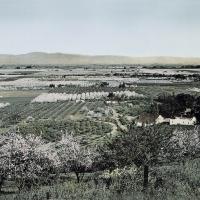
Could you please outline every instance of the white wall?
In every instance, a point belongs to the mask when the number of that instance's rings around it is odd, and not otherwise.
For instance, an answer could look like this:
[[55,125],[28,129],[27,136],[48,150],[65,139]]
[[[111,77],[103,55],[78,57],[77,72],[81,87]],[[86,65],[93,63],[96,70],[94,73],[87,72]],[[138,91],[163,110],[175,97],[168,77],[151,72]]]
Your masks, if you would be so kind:
[[177,117],[174,119],[170,119],[170,125],[179,125],[177,124],[184,125],[194,125],[196,122],[196,118],[194,117],[190,119],[188,118],[181,118]]

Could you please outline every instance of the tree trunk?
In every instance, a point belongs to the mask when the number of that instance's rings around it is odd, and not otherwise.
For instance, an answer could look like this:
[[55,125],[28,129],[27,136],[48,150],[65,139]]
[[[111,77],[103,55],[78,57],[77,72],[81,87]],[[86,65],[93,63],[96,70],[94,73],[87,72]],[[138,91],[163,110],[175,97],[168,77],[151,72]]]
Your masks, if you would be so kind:
[[0,192],[1,194],[2,187],[2,183],[0,181]]
[[2,187],[4,183],[4,177],[2,176],[0,176],[0,192],[1,194]]
[[77,180],[77,184],[78,183],[80,182],[80,178],[79,173],[75,172]]
[[144,169],[143,180],[143,188],[145,191],[148,187],[148,180],[149,170],[149,166],[148,165],[144,165]]
[[80,180],[82,183],[85,173],[82,173],[82,175]]

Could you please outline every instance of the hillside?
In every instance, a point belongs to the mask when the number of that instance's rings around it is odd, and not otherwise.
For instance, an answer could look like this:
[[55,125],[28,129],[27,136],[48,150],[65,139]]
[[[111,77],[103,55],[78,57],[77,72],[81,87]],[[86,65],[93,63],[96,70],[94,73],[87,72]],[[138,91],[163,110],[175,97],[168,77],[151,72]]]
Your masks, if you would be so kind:
[[197,65],[195,64],[200,64],[200,58],[195,58],[173,57],[137,57],[115,56],[97,56],[79,55],[73,54],[51,53],[47,53],[35,52],[33,53],[24,54],[18,55],[11,55],[1,54],[0,57],[0,64],[44,64],[42,65],[51,64],[58,64],[62,65],[67,64],[192,64]]

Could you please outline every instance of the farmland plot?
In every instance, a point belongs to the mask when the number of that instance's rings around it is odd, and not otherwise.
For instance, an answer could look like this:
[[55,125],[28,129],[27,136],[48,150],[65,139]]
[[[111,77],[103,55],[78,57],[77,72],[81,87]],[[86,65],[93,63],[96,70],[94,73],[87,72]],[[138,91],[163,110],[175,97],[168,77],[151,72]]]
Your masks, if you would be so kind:
[[73,86],[74,85],[85,86],[90,86],[94,84],[94,83],[87,81],[69,81],[71,80],[58,81],[56,80],[48,81],[37,78],[20,78],[20,79],[9,81],[1,81],[0,83],[0,87],[6,89],[10,90],[25,89],[45,89],[49,87],[52,84],[57,86],[58,85],[72,85],[73,82]]
[[9,106],[1,109],[2,113],[1,118],[5,120],[13,116],[19,116],[21,120],[22,119],[25,119],[31,116],[37,120],[40,119],[51,119],[60,120],[67,119],[70,117],[68,116],[77,115],[82,115],[86,114],[86,111],[83,112],[82,108],[86,107],[90,110],[94,110],[96,108],[101,107],[101,108],[105,106],[105,105],[102,101],[96,102],[77,102],[79,103],[74,102],[66,101],[68,102],[46,103],[35,103],[31,104],[27,102],[22,103],[18,103],[12,104]]
[[106,92],[110,93],[112,92],[123,91],[127,90],[132,91],[134,90],[134,88],[130,88],[126,89],[128,88],[111,87],[110,86],[106,87],[88,86],[90,87],[81,87],[74,85],[67,85],[69,86],[57,87],[49,90],[49,93],[59,93],[74,94],[78,94],[95,92]]
[[97,99],[109,99],[109,97],[113,97],[120,99],[130,99],[141,98],[145,97],[141,94],[139,94],[134,91],[125,90],[123,91],[118,91],[118,90],[115,92],[107,92],[103,91],[99,92],[88,92],[79,94],[75,93],[71,94],[63,93],[43,93],[31,101],[34,103],[35,102],[41,102],[39,103],[46,102],[50,102],[69,101],[81,101]]
[[63,133],[67,131],[68,132],[74,135],[79,136],[82,138],[82,143],[87,142],[89,138],[91,140],[89,141],[95,140],[95,142],[100,140],[102,141],[105,136],[106,138],[108,133],[109,134],[112,130],[112,126],[106,123],[92,120],[84,119],[86,120],[76,120],[78,121],[71,120],[67,120],[57,121],[53,120],[39,121],[32,122],[27,124],[28,123],[20,123],[18,127],[18,130],[21,134],[26,135],[30,133],[30,132],[35,134],[36,135],[40,135],[45,139],[49,141],[54,141],[60,139]]

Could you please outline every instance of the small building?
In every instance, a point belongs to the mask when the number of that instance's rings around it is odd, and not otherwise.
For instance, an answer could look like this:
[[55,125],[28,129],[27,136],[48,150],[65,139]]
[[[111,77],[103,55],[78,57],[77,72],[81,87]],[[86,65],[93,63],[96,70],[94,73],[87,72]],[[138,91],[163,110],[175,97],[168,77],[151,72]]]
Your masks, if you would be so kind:
[[115,101],[107,101],[104,103],[109,104],[117,104],[119,102]]
[[138,127],[145,126],[150,126],[152,125],[166,123],[170,125],[195,125],[197,121],[196,117],[189,118],[187,117],[181,117],[169,118],[165,118],[161,115],[155,115],[148,113],[143,113],[137,118],[136,122],[136,126],[140,126]]
[[174,119],[170,119],[170,125],[195,125],[197,121],[196,117],[189,118],[181,117],[175,117]]
[[157,120],[158,116],[150,113],[143,113],[137,118],[136,122],[136,126],[142,127],[143,125],[144,127],[154,125],[156,122],[156,118]]
[[168,123],[169,125],[170,121],[170,118],[165,118],[161,115],[159,115],[156,120],[155,123],[157,124],[164,123]]
[[192,112],[191,108],[186,108],[186,109],[184,113],[186,115],[193,113]]
[[28,116],[26,119],[27,124],[28,123],[36,121],[35,120],[35,118],[31,116]]
[[102,118],[103,114],[99,112],[89,111],[88,110],[87,117],[98,118],[96,119],[101,118]]

